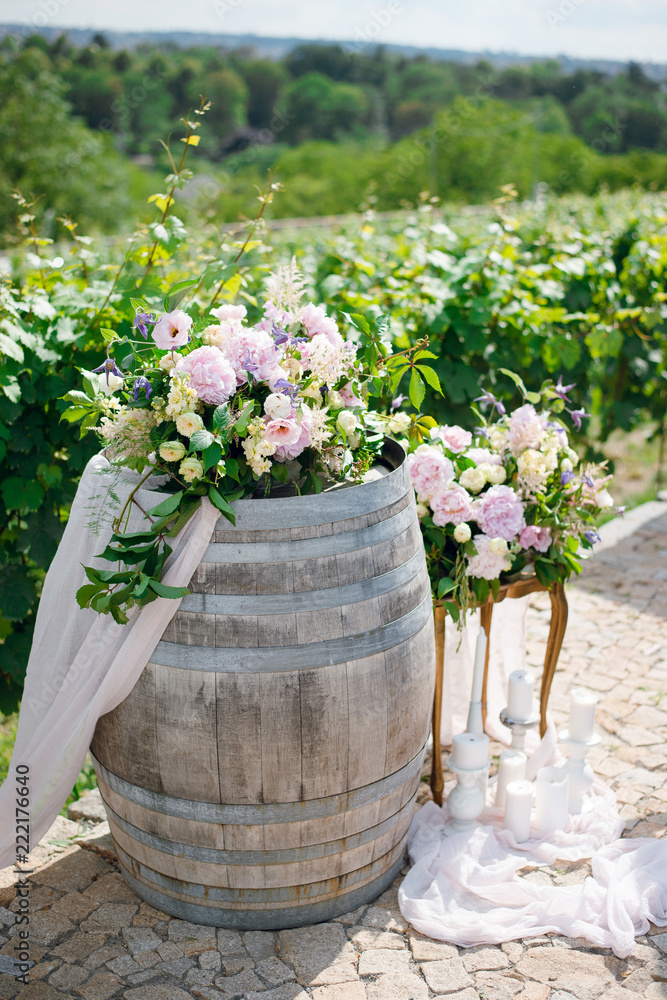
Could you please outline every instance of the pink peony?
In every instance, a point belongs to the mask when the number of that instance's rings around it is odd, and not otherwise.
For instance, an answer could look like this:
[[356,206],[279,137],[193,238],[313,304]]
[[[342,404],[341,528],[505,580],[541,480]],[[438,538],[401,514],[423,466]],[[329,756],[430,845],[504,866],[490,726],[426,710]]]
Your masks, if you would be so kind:
[[519,542],[522,548],[526,549],[530,547],[534,548],[536,551],[544,553],[549,549],[552,540],[551,529],[547,527],[540,527],[532,525],[527,525],[521,532],[519,538]]
[[192,318],[181,310],[177,309],[162,315],[155,325],[151,334],[158,348],[166,350],[171,350],[185,345],[190,341],[189,331],[193,323]]
[[471,557],[467,557],[468,563],[468,576],[490,580],[497,579],[501,573],[508,571],[511,567],[512,561],[508,554],[496,555],[491,551],[490,546],[493,539],[485,534],[473,536],[473,541],[477,554]]
[[427,445],[420,445],[415,452],[408,457],[408,466],[414,488],[419,496],[428,500],[454,478],[454,469],[451,461],[444,456],[437,448]]
[[270,444],[286,447],[296,444],[301,434],[301,428],[295,419],[274,418],[265,422],[264,439]]
[[480,498],[477,514],[477,520],[484,533],[491,537],[500,537],[508,541],[512,540],[525,528],[524,505],[517,493],[508,486],[494,485]]
[[280,356],[273,339],[266,331],[255,329],[241,329],[232,335],[224,347],[225,354],[236,374],[237,382],[240,385],[247,382],[249,372],[256,381],[265,382],[271,378],[279,364]]
[[245,306],[226,304],[215,309],[211,310],[211,314],[217,318],[221,323],[225,322],[240,322],[245,318],[247,311]]
[[431,497],[430,503],[433,513],[433,520],[435,524],[442,527],[449,523],[457,525],[474,519],[475,515],[472,503],[472,498],[464,488],[454,483],[450,483]]
[[310,446],[311,442],[312,415],[309,407],[305,406],[302,411],[301,418],[301,424],[297,424],[300,433],[297,439],[294,443],[281,442],[275,453],[276,459],[283,461],[296,458],[302,453],[304,449]]
[[516,457],[527,449],[538,449],[546,427],[547,420],[546,416],[537,414],[532,404],[525,404],[512,413],[509,423],[509,443],[512,454]]
[[444,425],[437,428],[434,433],[443,443],[445,447],[454,452],[460,452],[469,447],[472,441],[472,434],[461,427],[457,425]]
[[236,388],[236,379],[234,371],[221,350],[213,346],[203,346],[180,358],[177,363],[174,370],[179,371],[185,371],[190,373],[190,387],[195,390],[199,399],[211,405],[218,405],[227,401],[233,394]]
[[309,303],[304,309],[300,317],[300,321],[306,330],[309,337],[311,338],[319,334],[324,334],[334,347],[342,347],[344,342],[337,325],[335,321],[327,316],[323,307]]

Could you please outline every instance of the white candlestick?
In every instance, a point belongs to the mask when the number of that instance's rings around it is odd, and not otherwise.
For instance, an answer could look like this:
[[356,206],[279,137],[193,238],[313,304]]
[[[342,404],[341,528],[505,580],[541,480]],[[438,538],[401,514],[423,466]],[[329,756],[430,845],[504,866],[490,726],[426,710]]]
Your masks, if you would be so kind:
[[504,827],[511,832],[518,843],[530,838],[530,820],[533,797],[533,784],[527,780],[511,781],[506,785],[505,799]]
[[484,768],[488,762],[489,738],[485,734],[467,733],[455,735],[452,742],[452,760],[456,767],[466,770],[478,770]]
[[534,674],[527,670],[516,670],[510,673],[507,710],[509,717],[518,722],[525,722],[533,716],[533,695],[535,680]]
[[537,772],[536,781],[536,826],[543,833],[565,830],[568,824],[568,800],[569,784],[567,771],[561,767],[543,767]]
[[524,780],[527,759],[526,754],[521,751],[509,749],[501,753],[499,760],[499,766],[497,779],[495,803],[497,808],[504,809],[506,796],[506,787],[511,782]]
[[481,701],[482,695],[483,679],[486,657],[487,641],[487,637],[484,629],[480,629],[476,644],[471,701],[476,702]]
[[597,702],[597,696],[584,688],[574,688],[571,692],[571,700],[568,732],[570,739],[584,743],[590,740],[594,734],[595,713]]

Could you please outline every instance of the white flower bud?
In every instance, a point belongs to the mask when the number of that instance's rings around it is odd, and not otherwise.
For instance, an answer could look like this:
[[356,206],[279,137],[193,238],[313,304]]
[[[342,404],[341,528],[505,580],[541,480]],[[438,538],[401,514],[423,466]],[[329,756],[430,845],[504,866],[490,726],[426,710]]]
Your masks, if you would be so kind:
[[606,508],[614,506],[614,501],[607,489],[602,489],[596,493],[595,500],[598,508]]
[[508,550],[508,546],[506,540],[501,537],[494,537],[489,544],[489,549],[491,553],[497,556],[504,556]]
[[416,508],[418,516],[420,519],[429,515],[429,508],[423,503],[417,503]]
[[506,479],[506,469],[501,465],[493,464],[488,466],[488,471],[486,474],[487,481],[493,485],[498,485],[504,483]]
[[471,539],[471,531],[470,526],[464,522],[456,526],[453,533],[455,541],[459,543],[465,543]]
[[562,472],[569,472],[573,471],[573,466],[572,461],[568,458],[564,458],[560,463],[560,468]]
[[340,414],[337,421],[339,426],[345,433],[347,435],[353,432],[357,426],[358,423],[356,415],[352,411],[345,409]]
[[469,467],[462,472],[459,478],[459,484],[472,493],[477,493],[482,490],[486,483],[486,478],[484,474],[480,469],[473,467]]
[[333,390],[327,390],[327,404],[334,410],[345,408],[345,402],[340,392]]

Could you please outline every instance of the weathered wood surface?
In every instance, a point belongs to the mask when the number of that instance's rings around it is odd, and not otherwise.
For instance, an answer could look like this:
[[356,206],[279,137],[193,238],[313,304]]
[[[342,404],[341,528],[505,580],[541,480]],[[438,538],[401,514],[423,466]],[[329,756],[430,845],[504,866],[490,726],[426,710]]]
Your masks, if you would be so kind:
[[124,874],[139,894],[168,913],[222,926],[281,927],[327,918],[355,907],[379,893],[400,866],[427,735],[435,667],[430,590],[411,487],[403,459],[389,448],[395,470],[379,481],[321,496],[238,503],[236,530],[222,519],[185,598],[131,695],[100,721],[91,747]]

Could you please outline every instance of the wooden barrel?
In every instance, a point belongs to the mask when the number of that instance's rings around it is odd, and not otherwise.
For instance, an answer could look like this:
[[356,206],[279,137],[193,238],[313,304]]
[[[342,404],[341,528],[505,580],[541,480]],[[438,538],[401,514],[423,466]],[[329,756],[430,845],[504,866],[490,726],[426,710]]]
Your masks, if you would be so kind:
[[275,929],[330,919],[377,897],[399,872],[425,752],[434,680],[434,643],[431,594],[411,484],[402,449],[390,440],[383,455],[391,471],[375,481],[314,496],[244,500],[235,504],[236,528],[222,517],[184,600],[132,692],[122,704],[99,720],[91,748],[121,868],[135,893],[162,911],[198,923],[245,929]]

